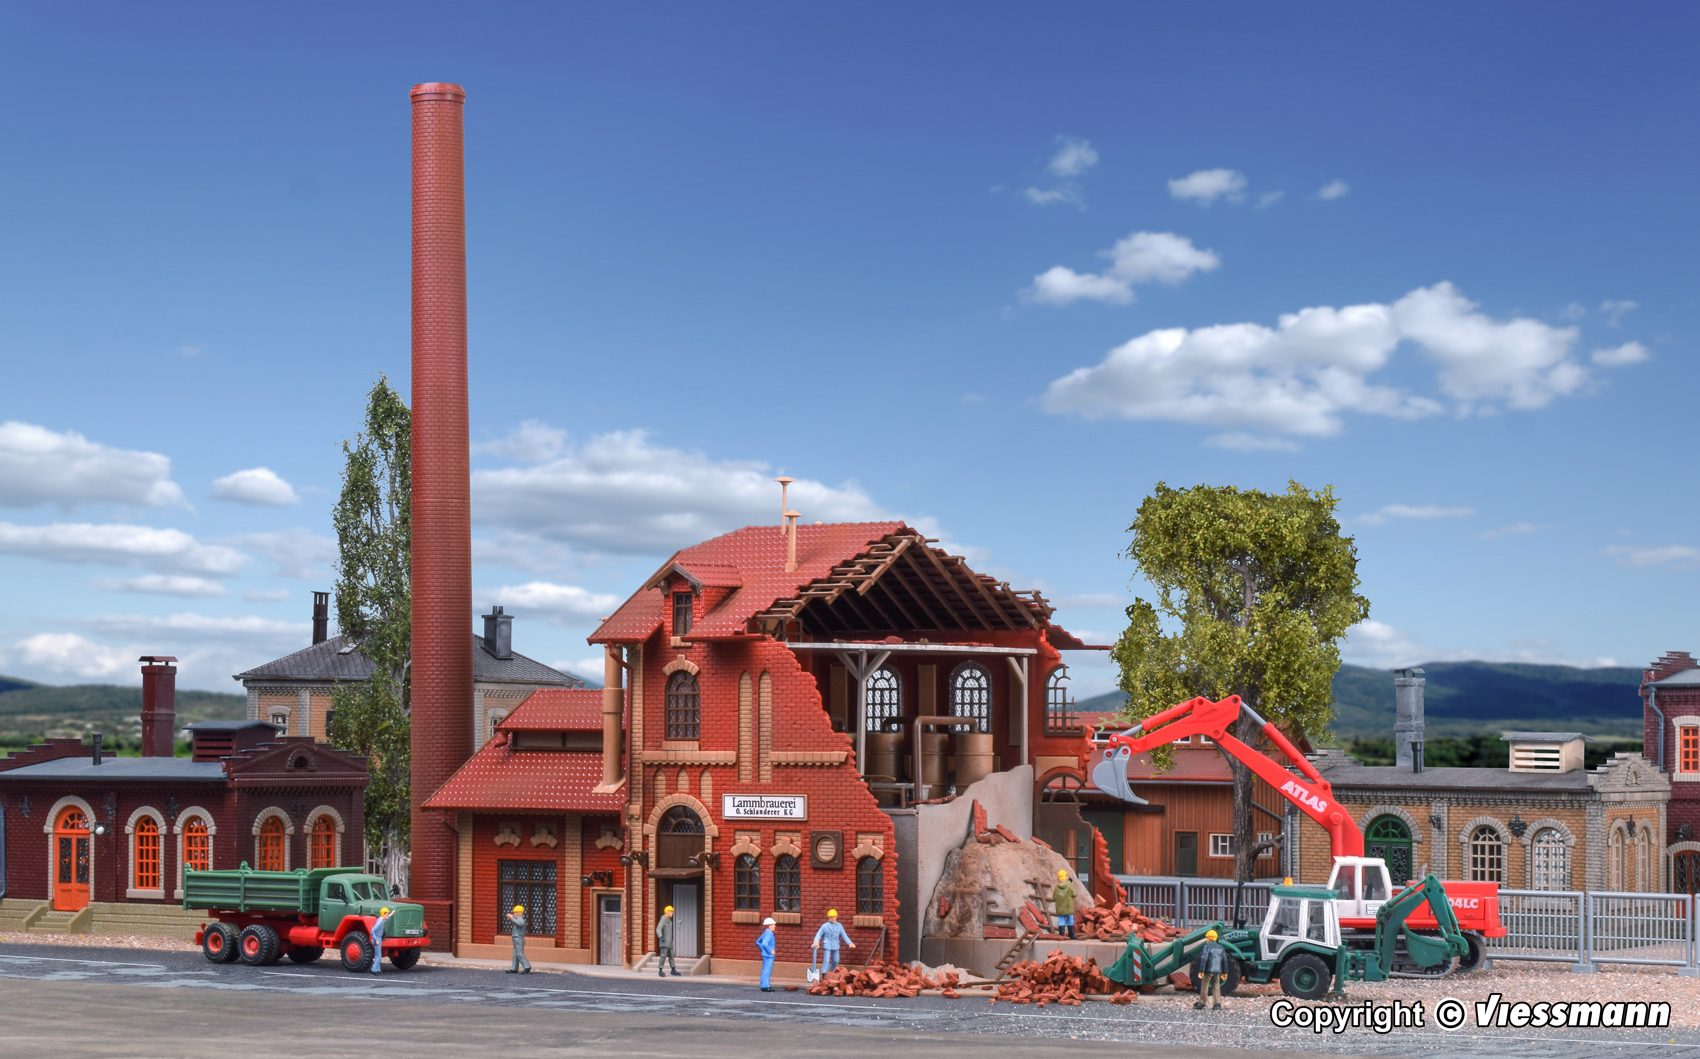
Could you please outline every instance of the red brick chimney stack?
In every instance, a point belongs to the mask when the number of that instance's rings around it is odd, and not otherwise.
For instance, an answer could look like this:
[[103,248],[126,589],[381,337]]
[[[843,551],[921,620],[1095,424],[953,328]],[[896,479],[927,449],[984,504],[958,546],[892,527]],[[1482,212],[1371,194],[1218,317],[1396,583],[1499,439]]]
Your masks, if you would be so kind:
[[412,362],[411,627],[412,851],[410,896],[423,902],[450,902],[454,895],[456,839],[436,813],[426,814],[420,806],[472,755],[472,694],[469,475],[463,135],[464,90],[455,84],[429,83],[412,87]]
[[177,660],[172,656],[141,656],[142,668],[142,745],[141,752],[144,757],[173,757],[175,749],[175,685],[176,667],[169,664]]

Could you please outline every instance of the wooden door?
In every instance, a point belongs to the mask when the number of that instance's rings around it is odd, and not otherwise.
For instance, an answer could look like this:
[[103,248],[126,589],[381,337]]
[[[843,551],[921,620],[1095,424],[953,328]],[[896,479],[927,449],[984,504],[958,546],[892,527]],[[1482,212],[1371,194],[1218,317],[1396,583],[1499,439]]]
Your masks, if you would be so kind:
[[694,959],[701,955],[699,942],[700,902],[701,887],[695,882],[675,882],[672,887],[672,903],[675,908],[674,954],[677,960]]
[[622,894],[601,894],[598,898],[598,964],[606,966],[622,966]]
[[1176,831],[1174,835],[1175,839],[1175,875],[1182,877],[1196,877],[1198,873],[1198,831]]
[[88,823],[82,811],[74,807],[63,811],[55,824],[54,837],[54,875],[53,908],[59,911],[76,911],[88,906],[90,895],[91,853]]

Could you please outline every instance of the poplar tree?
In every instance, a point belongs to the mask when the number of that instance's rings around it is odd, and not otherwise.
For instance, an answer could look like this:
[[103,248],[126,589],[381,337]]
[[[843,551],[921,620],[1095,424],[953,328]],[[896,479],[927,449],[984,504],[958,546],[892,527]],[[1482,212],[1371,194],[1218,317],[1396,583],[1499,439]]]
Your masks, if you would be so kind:
[[[1124,553],[1155,592],[1154,603],[1139,597],[1126,611],[1130,623],[1112,651],[1131,719],[1138,720],[1198,695],[1217,700],[1234,694],[1290,736],[1325,735],[1332,721],[1332,680],[1340,664],[1339,643],[1350,626],[1368,618],[1370,602],[1358,593],[1355,542],[1341,533],[1331,486],[1314,493],[1292,480],[1284,494],[1202,485],[1177,491],[1160,482],[1140,506],[1129,530],[1134,538]],[[1250,881],[1257,856],[1278,842],[1254,842],[1253,772],[1226,754],[1232,774],[1236,881]],[[1262,741],[1259,726],[1243,714],[1230,734],[1256,749]],[[1167,745],[1154,754],[1161,768],[1172,766]]]
[[381,861],[390,884],[405,887],[407,876],[403,863],[410,841],[410,731],[408,708],[410,648],[410,411],[382,375],[367,397],[364,429],[342,446],[345,457],[342,489],[332,516],[338,543],[335,591],[337,620],[346,644],[375,666],[368,680],[340,686],[332,693],[335,712],[327,732],[334,745],[366,757],[371,779],[365,793],[365,841],[369,857]]

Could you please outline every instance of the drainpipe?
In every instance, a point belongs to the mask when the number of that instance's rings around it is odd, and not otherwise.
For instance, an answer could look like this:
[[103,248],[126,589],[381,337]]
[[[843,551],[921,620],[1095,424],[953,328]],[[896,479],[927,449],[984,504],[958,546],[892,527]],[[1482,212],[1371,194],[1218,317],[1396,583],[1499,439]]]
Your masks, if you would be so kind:
[[623,782],[622,770],[621,745],[623,730],[624,683],[622,663],[619,646],[606,645],[605,652],[604,687],[602,692],[603,746],[603,778],[599,790],[613,791]]
[[1664,752],[1666,723],[1664,714],[1656,704],[1656,687],[1649,686],[1648,704],[1658,717],[1659,727],[1656,743],[1657,767],[1661,773],[1665,771],[1665,756]]

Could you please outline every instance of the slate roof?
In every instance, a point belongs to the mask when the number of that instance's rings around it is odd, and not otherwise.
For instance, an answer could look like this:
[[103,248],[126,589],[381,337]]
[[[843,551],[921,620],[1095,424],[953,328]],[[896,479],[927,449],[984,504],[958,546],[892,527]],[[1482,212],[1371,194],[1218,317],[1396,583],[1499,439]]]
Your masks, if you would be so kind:
[[483,812],[521,811],[591,813],[617,815],[626,804],[626,788],[604,794],[590,793],[602,780],[601,752],[542,750],[520,750],[493,742],[472,756],[423,806],[430,809],[473,810]]
[[187,758],[163,757],[123,758],[104,757],[100,765],[93,765],[91,757],[78,756],[61,758],[0,772],[0,782],[15,781],[67,781],[97,783],[106,782],[175,780],[179,781],[224,783],[227,778],[224,765],[219,762],[198,762]]
[[[346,637],[338,636],[234,676],[236,680],[262,682],[269,680],[334,682],[340,683],[364,681],[376,668],[357,651],[344,652]],[[583,687],[583,681],[515,652],[511,659],[498,659],[484,648],[484,638],[472,633],[473,675],[475,682],[486,683],[532,684],[548,686]]]
[[192,732],[236,731],[262,726],[277,731],[282,731],[284,727],[267,721],[252,719],[239,719],[235,720],[204,720],[185,726],[185,730]]
[[1497,790],[1536,790],[1585,791],[1590,789],[1589,771],[1581,769],[1561,773],[1547,772],[1512,772],[1507,770],[1460,767],[1425,768],[1422,773],[1413,773],[1409,767],[1389,766],[1363,766],[1355,762],[1333,764],[1334,755],[1320,755],[1312,762],[1334,788],[1412,788],[1453,790],[1479,788],[1490,785]]
[[1700,685],[1700,668],[1687,668],[1656,681],[1647,682],[1644,686],[1659,687],[1685,686]]
[[497,725],[498,730],[526,731],[602,731],[602,691],[598,689],[560,688],[546,688],[532,693]]
[[[717,582],[731,581],[735,570],[737,585],[692,629],[693,636],[702,637],[743,634],[750,618],[779,600],[794,597],[809,582],[828,576],[836,565],[906,526],[901,521],[798,525],[797,570],[785,572],[787,548],[785,531],[777,525],[749,526],[683,549],[664,563],[656,577],[669,573],[677,563],[708,586],[710,575]],[[660,627],[663,615],[663,594],[647,587],[636,592],[588,638],[591,643],[643,642]],[[646,586],[657,583],[654,576],[645,582]]]

